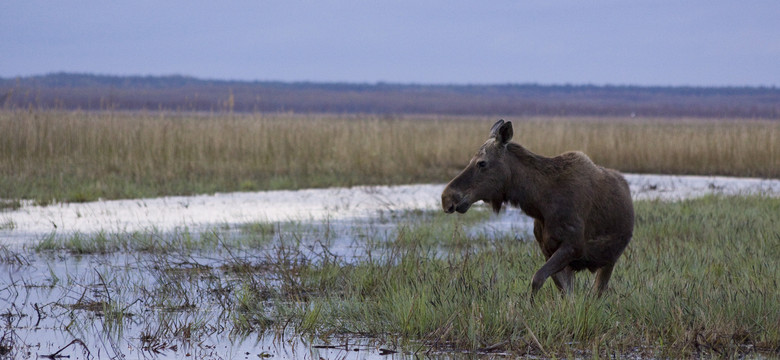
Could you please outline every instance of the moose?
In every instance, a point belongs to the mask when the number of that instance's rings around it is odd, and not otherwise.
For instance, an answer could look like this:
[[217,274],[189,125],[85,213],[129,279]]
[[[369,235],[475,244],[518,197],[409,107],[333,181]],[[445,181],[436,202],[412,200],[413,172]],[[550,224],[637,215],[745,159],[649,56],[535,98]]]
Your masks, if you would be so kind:
[[565,294],[571,291],[574,272],[586,269],[597,274],[594,287],[600,297],[605,292],[615,264],[632,237],[634,224],[634,209],[628,184],[620,172],[594,164],[588,156],[579,151],[569,152],[553,157],[538,155],[511,141],[513,134],[512,123],[499,120],[491,128],[489,138],[479,149],[464,170],[448,183],[442,194],[442,208],[447,213],[464,213],[479,199],[490,205],[497,214],[506,203],[519,208],[534,219],[534,236],[547,261],[534,275],[531,284],[531,299],[551,275],[558,289]]

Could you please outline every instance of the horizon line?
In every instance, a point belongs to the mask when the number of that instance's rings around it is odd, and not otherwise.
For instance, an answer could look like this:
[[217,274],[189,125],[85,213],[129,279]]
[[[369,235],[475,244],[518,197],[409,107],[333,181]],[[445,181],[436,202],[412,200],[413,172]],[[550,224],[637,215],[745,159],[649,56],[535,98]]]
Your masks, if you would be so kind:
[[54,71],[49,73],[8,76],[0,75],[0,80],[9,81],[15,80],[41,78],[57,76],[75,76],[111,78],[132,78],[151,79],[180,78],[206,82],[241,83],[251,84],[264,83],[287,84],[336,85],[371,86],[410,86],[433,87],[489,87],[512,86],[558,87],[629,88],[644,88],[651,89],[655,88],[678,89],[754,89],[777,90],[778,85],[649,85],[602,83],[545,83],[532,81],[524,82],[476,82],[460,83],[456,82],[438,83],[391,81],[380,80],[372,81],[324,80],[302,80],[238,79],[203,77],[192,75],[172,73],[168,74],[116,74],[85,72]]

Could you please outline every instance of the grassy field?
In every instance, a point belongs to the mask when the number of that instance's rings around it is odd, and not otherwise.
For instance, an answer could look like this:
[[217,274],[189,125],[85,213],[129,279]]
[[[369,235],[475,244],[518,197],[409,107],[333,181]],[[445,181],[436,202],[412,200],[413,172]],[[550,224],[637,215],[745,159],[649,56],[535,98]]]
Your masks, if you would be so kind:
[[[58,289],[81,288],[88,294],[54,301],[65,323],[101,321],[108,332],[137,348],[158,344],[185,346],[186,342],[198,343],[218,328],[234,336],[250,337],[295,335],[338,346],[338,339],[375,339],[389,350],[424,353],[494,352],[548,357],[635,356],[654,358],[703,356],[728,357],[780,355],[780,221],[780,199],[759,197],[713,197],[677,202],[638,201],[635,237],[617,266],[607,294],[598,299],[589,292],[594,276],[586,272],[577,274],[574,294],[562,298],[549,280],[533,304],[528,299],[530,279],[544,260],[534,241],[466,235],[468,226],[487,215],[488,210],[475,210],[463,216],[439,213],[412,213],[393,220],[400,227],[385,240],[368,234],[359,242],[367,254],[350,260],[328,251],[338,231],[325,226],[316,231],[252,223],[242,228],[240,239],[227,240],[225,228],[194,237],[181,233],[162,245],[146,246],[154,241],[126,241],[120,236],[103,234],[95,236],[78,235],[60,240],[42,239],[34,251],[46,255],[54,249],[100,257],[127,251],[137,256],[125,271],[120,267],[88,266],[82,274],[58,274],[67,281],[44,280],[42,284],[20,278],[28,290],[57,295]],[[0,258],[4,262],[19,262],[27,256],[6,250]],[[323,247],[314,254],[302,231]],[[56,320],[46,307],[37,316]],[[25,310],[24,304],[15,304],[8,308]],[[144,319],[138,336],[138,314]],[[34,316],[19,319],[35,323]],[[200,250],[210,255],[198,257]]]
[[[0,199],[6,199],[3,206],[13,206],[16,199],[33,199],[40,203],[55,201],[88,201],[100,198],[129,198],[233,191],[383,184],[446,182],[461,169],[484,139],[495,118],[415,116],[386,117],[347,115],[306,115],[134,113],[33,111],[7,111],[0,111]],[[507,118],[515,123],[515,140],[538,153],[550,156],[569,150],[583,150],[600,164],[627,172],[780,177],[780,122],[746,120],[571,118]]]

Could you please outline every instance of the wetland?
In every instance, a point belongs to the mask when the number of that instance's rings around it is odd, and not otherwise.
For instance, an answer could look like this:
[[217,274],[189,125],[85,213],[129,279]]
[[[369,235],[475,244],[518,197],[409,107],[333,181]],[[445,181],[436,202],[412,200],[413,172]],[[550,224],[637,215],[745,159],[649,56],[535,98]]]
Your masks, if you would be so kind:
[[[531,220],[514,208],[493,216],[485,205],[463,216],[446,216],[436,208],[442,185],[338,188],[136,200],[121,200],[41,206],[28,204],[0,213],[7,223],[19,224],[2,229],[0,301],[3,305],[2,356],[6,358],[209,358],[455,358],[476,356],[530,356],[545,357],[723,355],[776,354],[780,343],[780,292],[777,287],[780,225],[780,181],[709,177],[676,177],[629,175],[637,210],[635,237],[616,271],[612,290],[601,299],[590,295],[591,274],[578,275],[573,296],[560,297],[550,284],[542,289],[539,302],[528,302],[530,277],[543,260],[531,234]],[[209,198],[216,203],[211,222],[174,214],[176,210],[202,212]],[[120,207],[139,207],[139,201],[149,215],[115,227],[127,214]],[[279,218],[263,213],[248,215],[240,206],[248,202],[250,207],[273,208],[279,203]],[[285,213],[284,206],[295,207],[297,195],[305,208]],[[46,221],[26,221],[48,213]],[[91,213],[97,218],[79,225]],[[334,208],[334,194],[343,197]]]
[[461,170],[495,118],[456,116],[410,116],[57,111],[6,109],[0,112],[0,359],[103,359],[126,358],[173,359],[339,358],[343,359],[515,357],[560,358],[774,357],[780,355],[780,198],[780,123],[771,120],[733,119],[550,117],[512,117],[519,143],[547,157],[573,148],[587,152],[596,163],[627,172],[636,211],[635,236],[618,263],[605,297],[591,295],[592,274],[578,274],[571,296],[561,297],[549,283],[529,302],[530,278],[544,260],[531,234],[532,221],[514,208],[495,216],[481,204],[465,215],[445,216],[439,208],[443,182]]

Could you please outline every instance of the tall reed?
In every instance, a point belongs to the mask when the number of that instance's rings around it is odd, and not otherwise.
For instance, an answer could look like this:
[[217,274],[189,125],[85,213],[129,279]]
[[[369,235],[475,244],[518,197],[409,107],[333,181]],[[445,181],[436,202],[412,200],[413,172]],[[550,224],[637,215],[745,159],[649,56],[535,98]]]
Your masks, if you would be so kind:
[[[445,182],[462,168],[484,139],[493,118],[333,115],[257,114],[211,114],[26,111],[0,111],[0,198],[71,201],[227,191],[424,182]],[[554,155],[567,150],[584,150],[598,163],[624,171],[780,177],[780,122],[741,120],[724,121],[656,120],[573,118],[515,118],[515,139],[533,151],[546,155]]]

